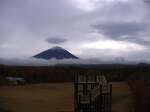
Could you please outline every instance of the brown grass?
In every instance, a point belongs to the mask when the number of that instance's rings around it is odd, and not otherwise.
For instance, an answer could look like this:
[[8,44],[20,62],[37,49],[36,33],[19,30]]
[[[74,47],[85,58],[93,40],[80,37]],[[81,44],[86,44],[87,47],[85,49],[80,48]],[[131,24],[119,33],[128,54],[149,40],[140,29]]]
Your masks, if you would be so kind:
[[132,94],[128,85],[127,82],[114,82],[112,83],[113,89],[113,95],[112,102],[113,100],[112,107],[113,112],[134,112],[133,104],[134,102],[132,95]]
[[41,84],[24,86],[14,87],[1,87],[0,90],[0,95],[1,103],[3,103],[3,107],[13,111],[14,112],[64,112],[72,112],[73,110],[73,89],[72,84],[68,84],[62,83],[64,84]]
[[[6,87],[0,87],[0,101],[1,107],[3,107],[5,109],[10,110],[13,112],[73,112],[74,108],[73,94],[73,84],[71,83],[55,83],[51,84],[39,84],[22,86],[10,87],[12,86]],[[127,83],[123,82],[119,83],[112,83],[113,85],[113,112],[131,112],[132,100],[129,89]]]

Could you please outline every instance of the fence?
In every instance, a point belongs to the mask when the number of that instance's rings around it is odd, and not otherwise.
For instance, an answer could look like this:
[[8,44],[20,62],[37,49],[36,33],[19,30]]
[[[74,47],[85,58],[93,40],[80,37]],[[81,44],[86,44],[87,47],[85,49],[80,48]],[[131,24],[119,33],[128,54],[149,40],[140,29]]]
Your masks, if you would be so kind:
[[74,89],[75,105],[75,112],[111,112],[111,108],[112,92],[112,85],[108,83],[106,79],[103,75],[99,74],[95,74],[97,75],[75,75],[74,85]]

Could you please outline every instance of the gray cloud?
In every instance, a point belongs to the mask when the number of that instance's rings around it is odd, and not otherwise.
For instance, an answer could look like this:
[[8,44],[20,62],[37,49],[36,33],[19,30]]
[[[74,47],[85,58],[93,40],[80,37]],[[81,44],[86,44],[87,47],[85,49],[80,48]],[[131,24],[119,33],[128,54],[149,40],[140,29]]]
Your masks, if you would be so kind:
[[[29,58],[22,58],[6,59],[0,58],[0,64],[9,65],[25,66],[54,66],[60,64],[99,64],[114,63],[120,63],[121,62],[120,61],[116,60],[116,58],[112,59],[103,60],[99,59],[65,59],[59,60],[55,59],[45,60],[41,59]],[[123,60],[121,63],[123,63],[125,62]]]
[[150,2],[150,0],[143,0],[144,2],[149,4]]
[[139,44],[146,46],[149,46],[150,44],[150,40],[145,40],[141,38],[143,37],[137,37],[139,36],[136,37],[129,36],[122,38],[119,40],[131,42]]
[[142,31],[143,31],[145,30],[147,26],[146,25],[142,23],[132,22],[103,22],[105,23],[96,24],[98,25],[93,25],[93,26],[98,32],[110,37],[115,38],[120,38],[121,36],[128,35],[136,35]]
[[47,38],[46,40],[48,43],[55,44],[59,44],[63,43],[67,41],[65,38],[55,37],[49,37],[51,38]]
[[[31,56],[36,53],[53,47],[53,44],[58,44],[65,48],[70,51],[76,54],[79,53],[81,58],[87,58],[85,50],[94,54],[97,54],[97,50],[93,52],[87,48],[83,49],[79,47],[83,45],[81,43],[98,41],[103,35],[103,40],[109,40],[118,41],[123,41],[140,44],[149,48],[150,38],[149,39],[150,31],[150,26],[149,17],[150,19],[149,7],[146,6],[150,2],[147,0],[130,0],[123,2],[120,0],[109,2],[98,2],[95,6],[92,2],[92,5],[87,6],[97,7],[90,11],[82,10],[76,7],[79,5],[72,2],[77,0],[45,0],[41,2],[41,0],[0,0],[0,57],[10,57]],[[141,55],[149,57],[148,53],[144,51],[145,52],[141,52]],[[86,9],[87,5],[80,4],[82,7]],[[109,51],[114,53],[109,55],[116,55],[114,50]],[[97,58],[102,57],[100,52],[97,56]],[[102,53],[107,55],[107,49]],[[128,53],[127,51],[126,55],[132,55],[132,52]],[[52,37],[58,35],[61,37]],[[32,46],[34,42],[34,47]],[[96,35],[92,34],[96,33]]]
[[109,38],[114,39],[112,40],[127,41],[140,44],[144,45],[148,45],[150,42],[150,40],[144,40],[144,37],[140,36],[140,33],[142,33],[146,31],[148,27],[148,24],[136,22],[132,21],[134,22],[123,22],[119,21],[121,22],[105,22],[95,25],[92,26],[97,32],[106,36]]

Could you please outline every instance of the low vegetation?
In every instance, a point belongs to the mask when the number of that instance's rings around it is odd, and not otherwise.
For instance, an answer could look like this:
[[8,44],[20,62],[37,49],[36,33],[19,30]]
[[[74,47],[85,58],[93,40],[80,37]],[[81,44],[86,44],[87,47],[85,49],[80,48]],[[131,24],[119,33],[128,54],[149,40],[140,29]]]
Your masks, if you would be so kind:
[[[49,84],[36,84],[21,86],[10,86],[0,87],[1,92],[0,93],[0,102],[2,105],[4,109],[10,110],[10,112],[74,112],[74,101],[73,84],[71,83],[53,83]],[[114,82],[116,83],[112,83],[113,87],[113,112],[131,112],[132,102],[133,99],[131,98],[127,83],[123,82]]]

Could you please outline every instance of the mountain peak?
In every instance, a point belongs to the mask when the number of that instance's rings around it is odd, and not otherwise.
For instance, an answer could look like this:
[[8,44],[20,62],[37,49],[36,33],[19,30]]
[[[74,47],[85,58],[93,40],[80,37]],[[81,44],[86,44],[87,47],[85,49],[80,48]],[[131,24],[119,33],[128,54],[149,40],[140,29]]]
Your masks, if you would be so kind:
[[77,59],[79,58],[75,56],[63,48],[58,46],[56,46],[52,48],[42,52],[32,57],[38,58],[45,59],[47,60],[52,58],[61,59]]
[[57,46],[53,47],[49,50],[66,50],[64,48]]

